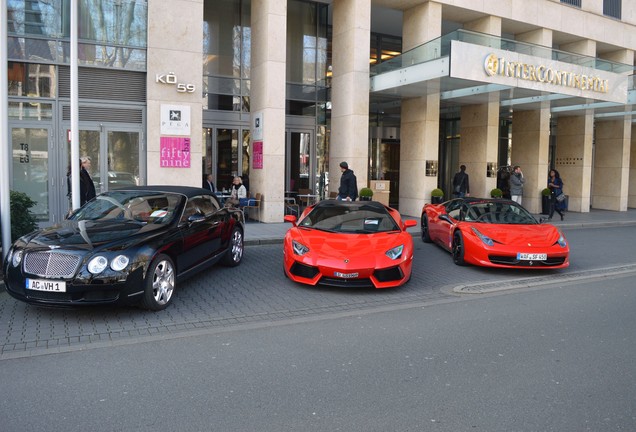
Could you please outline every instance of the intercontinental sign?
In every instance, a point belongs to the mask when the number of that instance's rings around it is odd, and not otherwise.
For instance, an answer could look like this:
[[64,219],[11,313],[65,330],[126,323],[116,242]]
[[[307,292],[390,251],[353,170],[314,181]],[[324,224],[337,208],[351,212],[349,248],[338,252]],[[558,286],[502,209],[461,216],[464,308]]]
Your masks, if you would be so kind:
[[628,84],[627,75],[612,72],[512,51],[508,51],[454,40],[451,44],[449,77],[505,86],[512,88],[521,88],[543,92],[568,95],[576,97],[619,103],[623,104],[627,102]]
[[492,76],[496,75],[515,78],[560,86],[569,87],[585,91],[590,91],[603,93],[607,93],[609,88],[609,80],[596,76],[591,76],[570,71],[558,70],[543,64],[530,64],[517,61],[508,61],[503,57],[499,57],[493,53],[491,53],[485,57],[484,65],[484,69],[487,75]]

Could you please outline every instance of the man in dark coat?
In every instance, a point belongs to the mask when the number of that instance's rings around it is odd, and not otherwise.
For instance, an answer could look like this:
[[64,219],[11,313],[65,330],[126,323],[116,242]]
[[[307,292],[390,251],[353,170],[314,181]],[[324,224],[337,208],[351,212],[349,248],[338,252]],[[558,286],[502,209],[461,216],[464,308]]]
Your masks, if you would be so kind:
[[213,180],[212,174],[208,174],[204,177],[202,187],[205,189],[209,190],[215,194],[216,190]]
[[80,174],[80,203],[82,206],[88,201],[96,197],[96,192],[94,184],[89,172],[91,168],[91,161],[88,156],[84,156],[80,158],[81,167]]
[[460,171],[455,174],[452,182],[453,188],[453,194],[459,197],[470,196],[469,177],[466,173],[466,168],[465,164],[460,166]]
[[337,199],[340,200],[351,201],[355,201],[358,195],[357,188],[357,180],[355,175],[353,171],[348,167],[348,163],[344,161],[340,163],[342,174],[340,181],[340,186],[338,190],[338,194]]

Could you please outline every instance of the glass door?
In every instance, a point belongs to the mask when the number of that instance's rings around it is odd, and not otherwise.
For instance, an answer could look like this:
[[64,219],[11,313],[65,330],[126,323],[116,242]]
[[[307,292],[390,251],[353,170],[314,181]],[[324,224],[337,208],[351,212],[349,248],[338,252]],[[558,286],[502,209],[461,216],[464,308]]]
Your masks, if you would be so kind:
[[55,153],[52,148],[51,131],[50,127],[35,126],[11,127],[11,140],[12,160],[11,173],[12,179],[11,190],[22,192],[37,203],[30,209],[39,223],[46,225],[54,223],[52,204],[62,199],[66,193],[65,188],[60,188],[59,181],[61,177],[55,175]]
[[106,151],[105,166],[101,171],[100,180],[102,185],[106,185],[107,190],[117,189],[144,184],[142,173],[143,166],[140,166],[140,161],[144,160],[140,157],[140,132],[112,129],[106,129]]
[[203,177],[211,173],[217,190],[229,189],[232,184],[232,180],[234,176],[241,176],[244,184],[249,194],[249,182],[250,130],[238,127],[236,128],[228,127],[212,127],[203,129],[204,146],[203,159]]
[[287,135],[285,184],[286,186],[286,192],[298,193],[302,190],[314,194],[318,189],[316,182],[316,168],[312,169],[315,160],[314,131],[287,130]]

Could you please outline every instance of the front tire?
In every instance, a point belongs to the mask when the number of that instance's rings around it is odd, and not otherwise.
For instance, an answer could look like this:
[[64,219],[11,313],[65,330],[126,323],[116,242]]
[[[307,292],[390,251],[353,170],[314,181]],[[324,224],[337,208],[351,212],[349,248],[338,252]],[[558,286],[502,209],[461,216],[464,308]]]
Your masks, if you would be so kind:
[[424,214],[423,212],[421,219],[421,235],[422,241],[426,243],[430,243],[432,242],[430,236],[428,224],[428,219],[425,212]]
[[222,263],[227,266],[233,267],[237,266],[241,263],[243,255],[244,249],[244,237],[242,231],[238,228],[235,227],[232,232],[228,249],[223,259]]
[[171,258],[163,254],[159,254],[152,262],[148,270],[145,280],[145,285],[144,294],[142,302],[142,307],[150,310],[157,311],[165,309],[172,301],[174,291],[176,287],[175,282],[175,268]]
[[464,255],[465,251],[464,246],[463,236],[460,231],[456,231],[453,237],[452,251],[452,255],[454,263],[459,266],[463,266],[466,264],[464,259]]

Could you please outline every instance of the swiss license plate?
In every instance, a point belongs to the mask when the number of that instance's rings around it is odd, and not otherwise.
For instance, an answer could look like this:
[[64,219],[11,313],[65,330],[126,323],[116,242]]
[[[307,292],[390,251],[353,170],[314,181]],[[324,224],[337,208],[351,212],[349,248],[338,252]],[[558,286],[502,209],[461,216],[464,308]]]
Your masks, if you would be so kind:
[[334,274],[336,277],[345,278],[357,278],[359,274],[360,273],[348,273],[334,272]]
[[543,253],[518,253],[517,256],[517,260],[540,261],[545,261],[547,258],[547,254]]
[[59,292],[66,292],[66,281],[45,280],[35,279],[30,279],[26,278],[26,288],[32,290],[42,291]]

